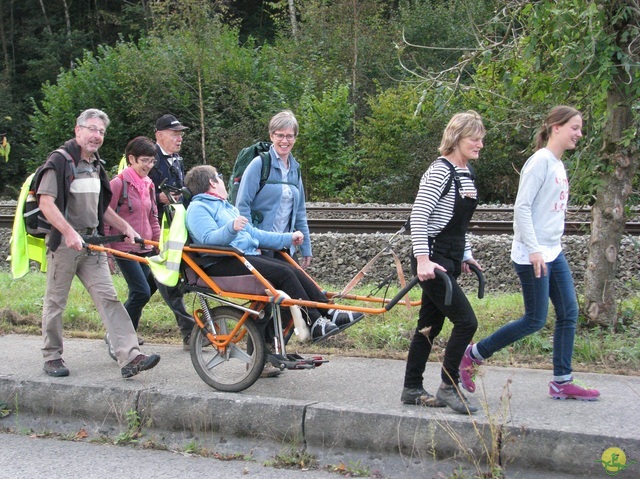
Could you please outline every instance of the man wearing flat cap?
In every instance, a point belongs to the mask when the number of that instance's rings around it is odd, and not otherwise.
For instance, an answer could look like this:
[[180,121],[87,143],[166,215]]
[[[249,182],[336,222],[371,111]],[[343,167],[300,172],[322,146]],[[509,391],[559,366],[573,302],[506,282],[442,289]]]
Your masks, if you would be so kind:
[[[189,128],[185,126],[172,114],[165,114],[158,119],[155,125],[156,147],[156,164],[149,174],[155,186],[158,211],[158,218],[161,223],[164,212],[164,206],[170,203],[169,198],[159,190],[159,186],[164,179],[166,185],[182,188],[185,174],[183,160],[179,153],[183,139],[184,131]],[[186,310],[182,293],[178,287],[168,287],[157,281],[157,287],[163,298],[174,314],[182,336],[184,349],[189,351],[189,341],[191,332],[195,323],[192,317]]]

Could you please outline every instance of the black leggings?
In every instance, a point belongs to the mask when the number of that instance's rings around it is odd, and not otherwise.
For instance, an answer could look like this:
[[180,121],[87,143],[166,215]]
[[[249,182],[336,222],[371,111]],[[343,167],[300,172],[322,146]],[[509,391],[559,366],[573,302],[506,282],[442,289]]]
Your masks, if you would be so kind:
[[452,304],[448,306],[443,305],[446,290],[444,281],[438,277],[432,280],[419,282],[422,288],[422,304],[419,315],[417,327],[410,345],[408,355],[404,381],[404,387],[413,388],[423,387],[423,374],[435,339],[441,331],[446,316],[453,324],[451,335],[446,345],[441,373],[441,380],[448,385],[457,384],[459,380],[459,366],[467,345],[471,342],[477,328],[477,318],[465,294],[457,283],[454,276],[449,275],[452,285]]

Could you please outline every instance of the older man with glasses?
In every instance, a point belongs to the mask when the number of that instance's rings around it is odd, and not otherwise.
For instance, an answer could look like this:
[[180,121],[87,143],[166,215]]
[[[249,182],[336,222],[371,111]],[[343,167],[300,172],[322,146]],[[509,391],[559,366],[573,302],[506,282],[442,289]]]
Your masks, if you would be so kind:
[[112,194],[108,178],[98,155],[98,149],[102,146],[109,119],[102,110],[90,109],[82,112],[76,121],[75,138],[67,141],[61,148],[49,156],[36,180],[36,190],[40,209],[52,226],[47,242],[47,280],[42,314],[44,370],[49,376],[62,377],[69,375],[69,370],[63,359],[63,314],[73,279],[77,276],[90,295],[110,337],[122,377],[129,378],[158,364],[160,356],[153,354],[148,356],[141,353],[134,328],[127,312],[118,298],[112,282],[106,254],[89,252],[83,246],[83,235],[91,236],[104,233],[105,224],[115,228],[127,236],[127,240],[132,244],[137,232],[109,206]]
[[[157,119],[155,126],[156,148],[156,162],[149,175],[155,186],[158,211],[158,217],[161,223],[164,212],[164,206],[179,199],[179,197],[170,198],[160,190],[160,184],[164,181],[165,185],[181,189],[184,185],[185,170],[182,158],[179,154],[185,132],[188,128],[181,123],[174,115],[166,114]],[[178,287],[168,287],[157,281],[158,290],[174,314],[182,337],[184,350],[189,350],[190,336],[195,323],[192,317],[186,310],[183,295]]]

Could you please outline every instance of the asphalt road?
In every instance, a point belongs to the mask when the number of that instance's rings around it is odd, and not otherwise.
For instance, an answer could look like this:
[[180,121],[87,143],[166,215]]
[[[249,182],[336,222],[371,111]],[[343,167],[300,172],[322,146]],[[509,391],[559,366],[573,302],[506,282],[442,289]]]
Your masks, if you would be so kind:
[[[139,447],[121,446],[101,442],[71,441],[58,438],[30,435],[24,432],[15,434],[0,433],[0,479],[102,479],[106,477],[149,477],[155,479],[195,478],[210,477],[277,479],[338,479],[342,477],[367,477],[375,479],[440,479],[457,477],[456,472],[466,477],[474,477],[475,469],[472,465],[463,466],[460,462],[434,461],[429,465],[403,462],[391,457],[381,456],[375,459],[368,454],[358,458],[352,454],[347,456],[339,453],[325,456],[317,468],[303,469],[289,469],[277,468],[270,465],[277,454],[288,455],[290,451],[235,442],[231,447],[235,453],[247,455],[244,459],[225,460],[166,450],[144,449]],[[589,479],[592,476],[578,476],[546,471],[526,470],[510,468],[506,476],[510,479]],[[380,463],[380,468],[370,467],[371,461]]]
[[66,441],[52,438],[36,438],[19,434],[0,434],[0,445],[1,457],[0,478],[27,479],[52,479],[81,478],[85,479],[113,477],[147,477],[156,479],[194,478],[213,477],[279,479],[335,479],[340,476],[330,472],[321,470],[296,470],[280,469],[265,466],[262,462],[253,460],[226,461],[166,451],[137,449],[126,447],[94,443]]

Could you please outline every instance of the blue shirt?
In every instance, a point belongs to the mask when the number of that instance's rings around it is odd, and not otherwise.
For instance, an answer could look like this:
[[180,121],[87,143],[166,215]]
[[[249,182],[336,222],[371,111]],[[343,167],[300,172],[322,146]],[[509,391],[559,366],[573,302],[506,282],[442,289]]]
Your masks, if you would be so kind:
[[[236,205],[241,215],[251,219],[251,212],[259,212],[262,217],[261,221],[253,225],[262,230],[273,231],[283,198],[283,187],[288,186],[292,192],[293,205],[291,209],[290,225],[287,231],[301,231],[305,237],[301,248],[302,257],[312,256],[312,251],[307,218],[304,188],[299,170],[300,166],[291,153],[288,158],[289,164],[289,170],[286,176],[288,182],[298,186],[292,186],[280,184],[266,184],[260,190],[260,181],[262,165],[261,157],[256,157],[247,167],[243,174],[236,198]],[[282,166],[273,146],[271,146],[269,153],[271,157],[270,179],[280,181],[283,177]]]

